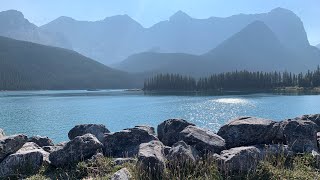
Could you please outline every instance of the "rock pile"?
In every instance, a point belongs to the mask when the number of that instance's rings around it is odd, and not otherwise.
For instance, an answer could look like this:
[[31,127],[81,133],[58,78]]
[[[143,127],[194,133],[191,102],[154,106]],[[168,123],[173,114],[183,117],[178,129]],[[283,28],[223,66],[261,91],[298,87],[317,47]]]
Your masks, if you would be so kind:
[[[180,163],[195,163],[204,158],[209,156],[216,160],[220,170],[234,172],[246,172],[255,169],[260,161],[270,156],[280,156],[284,155],[288,157],[301,153],[310,153],[319,156],[319,152],[318,144],[320,135],[320,115],[304,115],[304,116],[279,122],[266,119],[251,117],[243,117],[235,119],[221,127],[217,134],[208,130],[198,127],[193,124],[181,119],[169,119],[158,125],[156,135],[154,127],[144,126],[139,126],[112,133],[103,125],[90,124],[78,125],[71,129],[68,135],[70,141],[54,145],[52,140],[47,137],[35,136],[29,138],[25,135],[18,135],[6,136],[3,130],[0,128],[0,179],[15,176],[27,175],[37,173],[44,164],[54,167],[62,168],[82,161],[94,158],[99,155],[114,158],[114,163],[120,165],[127,162],[134,163],[145,171],[150,173],[149,175],[156,177],[160,176],[168,166],[168,163],[175,164]],[[128,179],[132,178],[130,172],[124,168],[115,173],[111,179]]]

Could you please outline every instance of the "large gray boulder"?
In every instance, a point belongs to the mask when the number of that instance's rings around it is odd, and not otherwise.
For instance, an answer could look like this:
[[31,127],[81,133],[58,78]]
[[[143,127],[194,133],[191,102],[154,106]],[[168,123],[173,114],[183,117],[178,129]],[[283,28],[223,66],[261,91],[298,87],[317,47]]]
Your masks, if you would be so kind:
[[320,114],[314,114],[310,115],[304,115],[300,117],[294,119],[299,120],[297,119],[304,120],[308,120],[313,122],[318,125],[317,131],[320,132]]
[[123,168],[117,171],[117,172],[112,175],[111,180],[128,180],[132,179],[132,175],[131,174],[127,168]]
[[22,148],[17,151],[17,152],[6,157],[0,164],[0,177],[7,177],[23,175],[27,175],[37,173],[41,167],[44,163],[49,163],[48,159],[49,153],[48,153],[43,150],[36,144],[32,142],[27,142],[29,143],[24,144]]
[[257,145],[259,146],[247,146],[232,148],[231,149],[222,151],[220,155],[215,154],[214,156],[216,159],[222,171],[226,171],[236,173],[242,173],[250,171],[254,171],[259,163],[261,161],[269,157],[285,156],[288,157],[292,155],[293,154],[289,151],[288,146],[284,145],[277,145],[261,146]]
[[164,146],[162,142],[158,141],[152,141],[150,142],[141,144],[139,147],[138,160],[137,164],[139,169],[140,167],[143,171],[148,173],[148,177],[152,179],[156,177],[160,177],[163,175],[166,165],[166,159],[164,153]]
[[311,153],[314,149],[314,151],[318,151],[317,142],[317,131],[318,127],[314,122],[307,120],[286,120],[281,123],[283,133],[284,137],[286,143],[293,152],[298,153]]
[[51,164],[57,167],[60,167],[76,163],[90,158],[97,153],[97,151],[103,150],[102,149],[103,145],[101,143],[94,135],[90,134],[86,134],[82,136],[78,136],[69,142],[62,148],[57,150],[50,153],[49,159],[51,162]]
[[37,136],[33,136],[28,139],[28,142],[33,142],[40,146],[40,147],[49,146],[54,146],[54,144],[52,140],[47,137],[43,137],[38,135]]
[[6,137],[5,136],[4,130],[0,128],[0,138]]
[[82,125],[78,125],[71,129],[68,134],[69,139],[71,140],[78,136],[81,136],[89,133],[94,135],[100,142],[103,142],[104,140],[104,134],[106,133],[110,133],[110,131],[104,126],[106,125],[98,124],[80,124]]
[[243,117],[234,120],[225,125],[221,127],[217,134],[223,138],[226,142],[226,147],[229,148],[244,146],[254,145],[259,144],[271,144],[275,142],[282,142],[282,135],[280,132],[280,124],[274,121],[270,120],[252,117]]
[[189,145],[187,145],[184,141],[180,141],[176,143],[175,143],[169,151],[168,155],[166,156],[168,160],[169,161],[174,163],[172,164],[177,164],[182,163],[180,164],[189,163],[195,163],[199,158],[199,153],[196,149]]
[[140,144],[149,142],[153,140],[158,140],[156,136],[152,134],[149,133],[149,131],[142,128],[138,128],[136,127],[134,128],[126,129],[119,132],[105,134],[104,149],[104,153],[106,156],[117,157],[133,157],[137,155],[139,150],[139,146]]
[[165,145],[167,146],[171,146],[177,142],[179,141],[179,134],[182,130],[188,126],[195,126],[194,124],[190,123],[185,120],[181,119],[170,119],[168,120],[167,120],[158,125],[157,130],[158,137],[161,142]]
[[26,143],[28,138],[27,137],[26,135],[21,134],[19,135],[8,136],[1,138],[0,139],[0,162],[7,156],[11,154],[16,152],[17,151]]
[[187,144],[193,147],[199,151],[202,155],[204,155],[208,153],[219,153],[223,150],[225,149],[225,141],[223,138],[216,134],[208,130],[206,130],[192,125],[187,127],[184,130],[179,133],[179,139],[183,141]]

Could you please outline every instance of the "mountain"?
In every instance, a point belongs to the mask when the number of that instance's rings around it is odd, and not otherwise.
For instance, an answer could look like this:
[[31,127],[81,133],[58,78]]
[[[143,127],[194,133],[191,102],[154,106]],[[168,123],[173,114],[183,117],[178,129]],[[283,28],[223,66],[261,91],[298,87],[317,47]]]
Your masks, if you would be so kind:
[[320,49],[320,45],[319,43],[316,47]]
[[285,47],[277,37],[273,31],[263,22],[259,21],[255,21],[222,43],[217,47],[208,53],[204,55],[209,61],[213,63],[215,68],[218,71],[223,72],[233,70],[265,71],[283,71],[288,70],[296,72],[299,72],[299,70],[304,69],[301,62]]
[[135,21],[126,15],[110,17],[104,20],[95,22],[79,21],[66,17],[61,17],[41,27],[44,31],[63,34],[71,43],[75,50],[85,55],[105,64],[111,64],[118,63],[129,56],[135,54],[152,50],[162,53],[184,53],[198,55],[206,53],[216,47],[229,38],[253,22],[258,21],[264,22],[275,34],[278,39],[285,47],[294,51],[309,48],[309,44],[303,24],[299,17],[291,11],[280,8],[276,8],[268,13],[256,14],[241,14],[223,18],[217,17],[213,17],[206,19],[195,19],[180,10],[167,20],[158,23],[149,28],[145,28]]
[[72,42],[73,49],[80,53],[97,60],[105,64],[111,64],[124,59],[130,55],[136,53],[146,51],[150,47],[143,48],[143,37],[144,28],[138,23],[126,15],[119,15],[117,16],[109,17],[101,21],[92,22],[84,21],[77,21],[68,17],[61,17],[41,27],[43,30],[56,33],[61,33]]
[[196,76],[201,76],[213,73],[241,70],[258,71],[288,71],[297,72],[306,71],[309,69],[313,69],[320,64],[320,51],[310,45],[305,47],[301,45],[301,49],[297,50],[291,46],[285,46],[284,44],[272,30],[263,21],[254,21],[210,51],[202,55],[194,55],[171,53],[143,53],[137,54],[128,58],[116,66],[119,69],[131,72],[163,72],[178,73]]
[[45,89],[87,89],[110,88],[128,88],[134,86],[133,79],[128,74],[108,67],[73,51],[59,48],[46,46],[28,42],[16,40],[4,37],[0,37],[0,90]]
[[19,40],[22,40],[36,43],[71,49],[72,47],[71,45],[62,34],[49,32],[40,29],[40,28],[33,24],[28,21],[21,12],[14,10],[10,10],[6,11],[0,12],[0,36],[2,36],[12,38]]

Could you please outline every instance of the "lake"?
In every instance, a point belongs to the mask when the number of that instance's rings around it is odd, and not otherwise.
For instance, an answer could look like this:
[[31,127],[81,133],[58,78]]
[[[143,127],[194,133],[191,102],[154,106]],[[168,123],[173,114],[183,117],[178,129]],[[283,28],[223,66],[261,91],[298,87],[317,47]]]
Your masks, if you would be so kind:
[[230,95],[211,95],[181,94],[172,95],[168,94],[147,94],[137,91],[111,90],[93,91],[76,90],[78,91],[38,91],[0,92],[0,128],[4,129],[7,134],[25,133],[30,136],[35,135],[47,136],[53,139],[56,143],[67,140],[67,134],[69,130],[77,124],[92,123],[105,124],[110,131],[117,131],[137,125],[150,125],[155,127],[164,120],[172,118],[182,118],[194,123],[202,127],[217,131],[220,127],[231,119],[241,116],[254,116],[278,120],[296,117],[305,114],[309,114],[320,113],[320,96],[316,95],[288,95],[268,94],[258,93],[254,94]]

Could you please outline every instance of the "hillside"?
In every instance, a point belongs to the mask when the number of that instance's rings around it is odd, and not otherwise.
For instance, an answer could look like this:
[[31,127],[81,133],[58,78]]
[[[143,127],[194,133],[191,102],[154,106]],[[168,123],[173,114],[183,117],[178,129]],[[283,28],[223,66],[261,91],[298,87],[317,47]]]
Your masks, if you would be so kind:
[[157,52],[166,53],[182,53],[198,55],[206,53],[216,47],[242,29],[256,20],[264,22],[275,34],[281,43],[286,47],[293,50],[303,49],[309,46],[309,44],[303,24],[299,17],[291,11],[281,8],[277,8],[267,13],[246,15],[247,14],[241,14],[223,18],[217,17],[213,17],[206,19],[196,19],[181,11],[177,12],[167,20],[158,23],[149,28],[142,27],[138,22],[126,15],[116,16],[110,17],[100,21],[91,22],[85,21],[79,21],[66,17],[61,17],[41,27],[41,29],[50,32],[63,34],[71,43],[75,50],[85,55],[105,64],[114,64],[118,63],[131,55],[147,51],[151,49],[157,49]]
[[24,16],[21,12],[14,10],[10,10],[6,11],[0,12],[0,36],[2,36],[19,40],[27,41],[41,44],[65,48],[72,49],[72,46],[70,42],[60,33],[55,33],[46,31],[41,29],[24,18]]
[[70,50],[46,46],[33,43],[15,40],[3,37],[0,37],[0,90],[11,90],[34,89],[80,89],[103,88],[117,88],[132,87],[133,83],[128,74],[123,72],[112,69],[95,61]]
[[194,55],[179,53],[159,53],[148,52],[144,53],[141,53],[133,55],[128,58],[124,61],[114,66],[121,70],[136,73],[171,73],[187,74],[191,74],[195,76],[203,74],[202,72],[206,71],[207,67],[203,64],[207,63],[203,57]]

